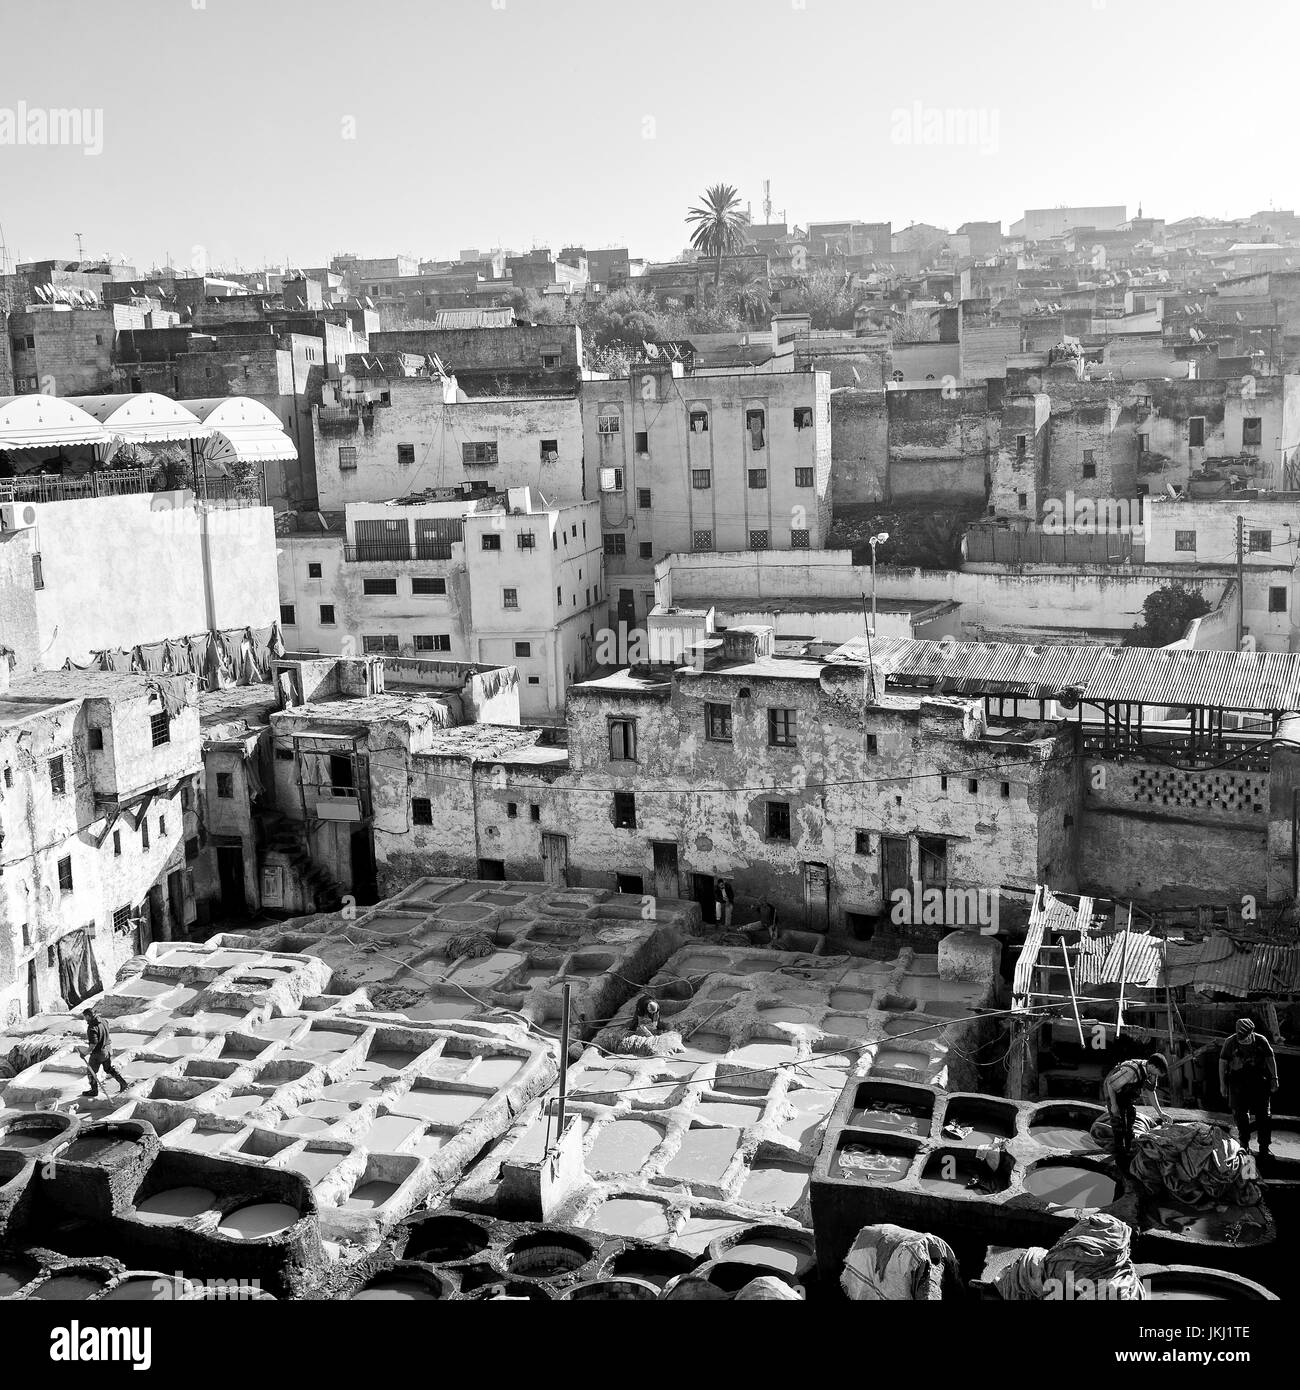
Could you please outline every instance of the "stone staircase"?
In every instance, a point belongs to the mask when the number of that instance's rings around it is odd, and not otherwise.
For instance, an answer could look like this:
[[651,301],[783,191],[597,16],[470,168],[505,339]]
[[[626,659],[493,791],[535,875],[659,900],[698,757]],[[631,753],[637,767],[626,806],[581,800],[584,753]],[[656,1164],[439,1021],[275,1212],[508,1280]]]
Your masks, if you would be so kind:
[[308,845],[306,823],[291,819],[278,812],[268,811],[261,816],[264,838],[262,848],[263,853],[275,853],[287,860],[293,871],[314,900],[314,912],[337,911],[343,906],[344,891],[330,873],[313,861]]

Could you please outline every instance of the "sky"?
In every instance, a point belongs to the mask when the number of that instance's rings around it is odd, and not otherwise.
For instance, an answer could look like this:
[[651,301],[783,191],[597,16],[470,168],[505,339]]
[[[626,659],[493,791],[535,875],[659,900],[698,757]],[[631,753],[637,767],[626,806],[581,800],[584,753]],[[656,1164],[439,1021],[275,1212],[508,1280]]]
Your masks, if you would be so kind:
[[[1121,204],[1152,217],[1233,216],[1300,205],[1296,162],[1286,156],[1292,101],[1268,55],[1290,52],[1300,34],[1300,4],[1245,11],[1210,0],[448,0],[0,0],[0,224],[9,262],[76,256],[79,231],[86,257],[242,269],[279,264],[324,265],[334,253],[452,259],[462,248],[625,245],[647,259],[670,259],[686,245],[685,212],[708,184],[731,182],[761,222],[764,179],[770,180],[775,220],[928,222],[954,230],[965,220],[1001,220],[1005,231],[1026,207]],[[16,143],[36,111],[83,110],[81,143]]]

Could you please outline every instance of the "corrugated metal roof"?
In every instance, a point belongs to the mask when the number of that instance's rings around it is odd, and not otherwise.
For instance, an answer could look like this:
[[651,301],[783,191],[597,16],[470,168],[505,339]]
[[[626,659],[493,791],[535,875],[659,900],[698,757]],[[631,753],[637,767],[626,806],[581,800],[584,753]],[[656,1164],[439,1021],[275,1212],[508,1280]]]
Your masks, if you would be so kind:
[[1203,994],[1218,993],[1244,998],[1251,994],[1300,994],[1300,947],[1267,943],[1236,943],[1226,936],[1214,935],[1194,948],[1171,949],[1168,967],[1159,982],[1174,987],[1189,985],[1197,992]]
[[[924,680],[938,692],[1049,698],[1071,689],[1087,701],[1283,712],[1300,708],[1300,656],[1285,653],[1038,645],[1007,643],[971,643],[880,637],[873,642],[873,658],[895,685]],[[838,649],[829,660],[865,662],[868,656],[866,641],[856,640]]]
[[435,330],[452,330],[478,328],[508,328],[514,325],[514,312],[509,306],[475,308],[441,309],[435,312],[434,323]]

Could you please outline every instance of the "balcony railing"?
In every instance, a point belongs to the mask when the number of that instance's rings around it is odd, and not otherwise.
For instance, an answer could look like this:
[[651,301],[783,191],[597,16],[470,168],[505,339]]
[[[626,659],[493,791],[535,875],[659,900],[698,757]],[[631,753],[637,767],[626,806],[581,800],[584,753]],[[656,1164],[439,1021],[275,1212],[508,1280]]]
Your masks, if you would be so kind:
[[444,561],[452,559],[452,545],[448,543],[429,542],[411,545],[375,542],[344,545],[345,560],[351,562],[401,562],[417,560]]
[[[80,478],[70,478],[55,474],[36,474],[0,480],[0,502],[50,502],[87,499],[96,497],[147,494],[168,490],[158,469],[133,468],[90,473]],[[240,481],[227,477],[199,477],[197,491],[199,499],[248,506],[262,505],[262,477],[259,469],[246,480]],[[180,486],[195,491],[195,478],[188,474]]]

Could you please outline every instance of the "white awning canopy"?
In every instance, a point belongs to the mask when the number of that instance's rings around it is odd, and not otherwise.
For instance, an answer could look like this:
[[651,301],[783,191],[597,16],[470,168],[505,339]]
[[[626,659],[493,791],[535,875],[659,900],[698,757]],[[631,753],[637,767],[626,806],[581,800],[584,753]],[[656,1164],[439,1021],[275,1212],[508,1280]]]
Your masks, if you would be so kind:
[[133,442],[149,443],[208,438],[212,431],[197,416],[177,402],[157,393],[146,393],[73,397],[69,399],[101,423],[111,436],[119,436]]
[[0,449],[12,452],[22,450],[51,450],[66,446],[107,444],[112,437],[98,420],[67,398],[36,393],[0,398]]
[[294,460],[299,456],[294,441],[284,430],[280,420],[267,406],[249,397],[233,397],[190,400],[179,402],[212,432],[203,450],[205,460],[214,465],[223,465],[228,459],[246,463]]

